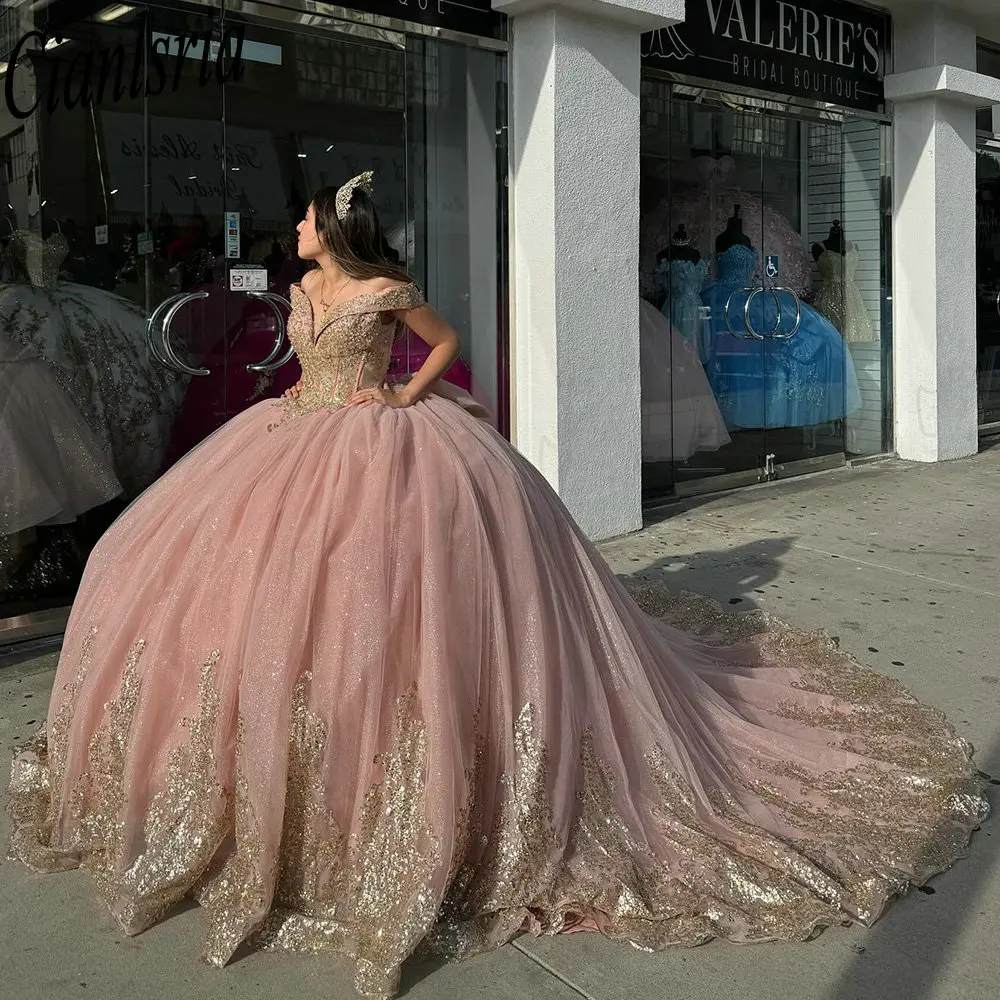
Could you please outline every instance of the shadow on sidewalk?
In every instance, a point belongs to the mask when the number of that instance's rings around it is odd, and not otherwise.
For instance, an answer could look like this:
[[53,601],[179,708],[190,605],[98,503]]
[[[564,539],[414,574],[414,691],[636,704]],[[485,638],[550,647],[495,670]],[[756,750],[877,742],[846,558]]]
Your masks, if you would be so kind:
[[[633,556],[632,563],[643,563],[642,568],[617,574],[623,581],[652,583],[674,591],[690,591],[717,601],[725,610],[740,613],[751,611],[766,605],[768,611],[781,611],[771,602],[782,600],[782,584],[773,582],[779,577],[782,561],[798,540],[794,535],[758,540],[728,548],[723,551],[669,552],[647,561]],[[768,600],[763,605],[761,599],[766,596]]]

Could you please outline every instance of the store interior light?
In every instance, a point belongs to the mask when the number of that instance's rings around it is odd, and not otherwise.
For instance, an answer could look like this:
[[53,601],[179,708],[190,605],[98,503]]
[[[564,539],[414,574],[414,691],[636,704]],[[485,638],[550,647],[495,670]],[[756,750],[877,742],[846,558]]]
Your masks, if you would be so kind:
[[119,189],[115,188],[110,191],[111,196],[112,195],[116,195],[118,193]]
[[328,152],[332,151],[335,145],[331,144],[329,145],[328,145],[325,151]]
[[125,4],[115,4],[100,11],[97,16],[97,19],[102,22],[109,23],[119,18],[132,11],[132,6]]
[[302,159],[307,158],[307,154],[303,152],[298,152],[297,156]]

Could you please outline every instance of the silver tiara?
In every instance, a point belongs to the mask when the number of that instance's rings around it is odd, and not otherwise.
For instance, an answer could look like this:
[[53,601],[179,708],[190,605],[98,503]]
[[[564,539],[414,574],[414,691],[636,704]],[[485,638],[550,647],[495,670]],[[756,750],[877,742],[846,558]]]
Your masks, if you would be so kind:
[[348,213],[355,189],[360,188],[371,195],[372,190],[373,172],[369,170],[358,175],[347,182],[338,189],[335,198],[335,209],[338,220],[343,221]]

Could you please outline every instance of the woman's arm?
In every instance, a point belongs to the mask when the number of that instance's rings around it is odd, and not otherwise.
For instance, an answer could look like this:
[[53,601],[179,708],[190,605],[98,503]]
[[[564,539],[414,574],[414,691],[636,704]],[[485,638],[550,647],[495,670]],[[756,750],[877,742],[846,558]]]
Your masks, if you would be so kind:
[[423,305],[414,309],[394,311],[393,315],[418,335],[432,349],[424,363],[407,384],[397,392],[406,406],[411,405],[427,395],[459,356],[461,347],[460,339],[456,331],[430,306]]

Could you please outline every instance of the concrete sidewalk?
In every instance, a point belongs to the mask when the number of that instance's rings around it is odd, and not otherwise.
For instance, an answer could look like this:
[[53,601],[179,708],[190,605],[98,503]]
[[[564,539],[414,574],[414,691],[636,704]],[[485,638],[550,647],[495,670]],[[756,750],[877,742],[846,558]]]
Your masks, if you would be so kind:
[[[706,593],[736,611],[765,607],[799,627],[826,629],[861,660],[904,681],[918,697],[942,708],[976,748],[981,769],[1000,776],[1000,448],[971,460],[929,467],[890,462],[688,504],[640,534],[604,545],[605,553],[618,573],[662,575],[672,587]],[[987,1000],[1000,994],[1000,836],[992,820],[976,835],[969,860],[894,905],[872,930],[833,928],[810,943],[740,946],[721,943],[651,955],[588,934],[541,940],[525,937],[500,951],[459,965],[409,968],[405,995],[412,1000],[483,997],[552,1000],[897,1000]],[[201,915],[192,907],[136,939],[122,938],[82,873],[35,877],[14,863],[0,865],[0,995],[15,1000],[209,998],[353,1000],[347,963],[330,957],[249,956],[220,972],[199,963]],[[10,744],[28,735],[44,716],[55,656],[0,657],[0,778],[6,788]]]

